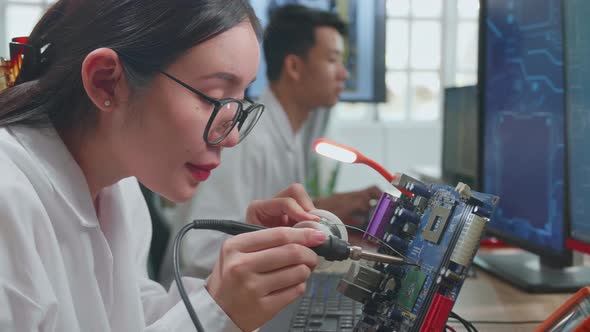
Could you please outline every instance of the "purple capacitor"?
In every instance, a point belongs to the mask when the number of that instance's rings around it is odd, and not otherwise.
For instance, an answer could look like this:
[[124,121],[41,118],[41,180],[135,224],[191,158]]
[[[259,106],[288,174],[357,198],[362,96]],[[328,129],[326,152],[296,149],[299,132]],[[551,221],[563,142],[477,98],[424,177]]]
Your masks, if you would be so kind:
[[393,215],[395,208],[398,204],[396,198],[384,192],[381,197],[374,211],[374,213],[368,226],[367,227],[367,231],[366,233],[375,237],[380,238],[383,236],[385,230],[385,226],[389,224],[389,222]]

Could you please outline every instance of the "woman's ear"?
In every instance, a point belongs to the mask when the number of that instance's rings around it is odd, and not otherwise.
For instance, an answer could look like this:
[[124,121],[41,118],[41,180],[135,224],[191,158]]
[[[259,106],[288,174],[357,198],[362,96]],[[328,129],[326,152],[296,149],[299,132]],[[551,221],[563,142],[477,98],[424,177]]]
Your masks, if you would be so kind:
[[100,48],[89,53],[84,60],[82,64],[81,74],[84,88],[89,98],[99,110],[109,112],[122,104],[128,100],[129,93],[126,82],[122,64],[117,53],[111,49],[105,48]]

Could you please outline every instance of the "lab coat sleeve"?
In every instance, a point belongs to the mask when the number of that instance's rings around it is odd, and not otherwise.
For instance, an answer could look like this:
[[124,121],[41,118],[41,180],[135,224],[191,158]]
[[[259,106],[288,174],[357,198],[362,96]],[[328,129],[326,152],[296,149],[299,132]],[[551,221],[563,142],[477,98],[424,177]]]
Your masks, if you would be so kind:
[[0,180],[0,331],[56,331],[57,309],[57,300],[38,251],[38,245],[35,240],[40,236],[52,237],[52,233],[44,234],[48,218],[41,202],[25,176],[14,168],[7,167],[10,161],[0,159],[0,172],[3,176]]
[[[146,331],[152,332],[161,331],[191,331],[195,329],[193,324],[175,286],[171,287],[167,293],[163,286],[149,279],[147,273],[147,260],[151,239],[151,230],[149,213],[136,181],[133,188],[135,192],[133,197],[137,197],[136,210],[132,215],[139,216],[134,220],[142,220],[143,224],[136,228],[144,231],[132,232],[139,235],[134,244],[135,256],[138,263],[137,272],[139,288],[146,324]],[[241,331],[212,298],[205,287],[205,281],[200,279],[184,278],[184,285],[193,306],[205,330],[209,332],[230,332]]]
[[[181,300],[175,283],[167,293],[161,285],[148,279],[144,279],[141,288],[143,304],[147,322],[150,322],[146,330],[150,332],[163,331],[193,331],[195,328],[184,304]],[[218,332],[234,332],[241,331],[212,298],[204,286],[205,282],[204,280],[192,278],[183,278],[183,283],[192,304],[205,331]]]

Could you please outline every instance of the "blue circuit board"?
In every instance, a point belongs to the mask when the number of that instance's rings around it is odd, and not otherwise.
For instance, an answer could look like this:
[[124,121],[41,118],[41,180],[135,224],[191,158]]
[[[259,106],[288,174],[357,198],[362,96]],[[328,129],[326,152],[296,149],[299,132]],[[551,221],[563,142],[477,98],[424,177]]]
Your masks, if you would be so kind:
[[[468,269],[478,248],[485,227],[493,213],[499,199],[495,196],[474,192],[462,184],[456,188],[435,184],[425,184],[402,174],[401,184],[414,193],[413,197],[403,195],[398,198],[384,193],[376,209],[368,229],[369,234],[380,238],[390,245],[381,245],[379,249],[381,253],[402,255],[415,265],[389,265],[378,263],[372,266],[363,267],[363,275],[374,275],[371,295],[364,298],[363,317],[354,330],[358,332],[412,331],[433,331],[444,325],[461,288]],[[368,282],[359,282],[359,277],[355,280],[349,278],[344,288],[345,292],[361,284],[366,291]]]

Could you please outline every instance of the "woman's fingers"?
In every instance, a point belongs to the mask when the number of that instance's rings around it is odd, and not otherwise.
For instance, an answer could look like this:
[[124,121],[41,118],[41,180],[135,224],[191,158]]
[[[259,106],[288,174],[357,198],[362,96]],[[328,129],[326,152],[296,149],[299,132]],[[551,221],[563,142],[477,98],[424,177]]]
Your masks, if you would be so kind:
[[312,272],[308,265],[301,264],[297,265],[289,266],[281,269],[265,273],[260,276],[261,288],[264,292],[265,297],[282,290],[287,289],[302,283],[305,283],[310,276]]
[[[307,228],[298,229],[286,227],[279,227],[254,232],[241,234],[225,241],[213,272],[208,279],[207,288],[212,297],[239,326],[256,326],[260,322],[268,319],[298,297],[305,289],[305,281],[317,264],[317,256],[309,247],[317,246],[325,241],[326,235],[322,232]],[[257,317],[252,324],[252,317]]]
[[[262,201],[256,201],[252,202],[247,211],[247,219],[249,223],[260,224],[271,227],[284,225],[285,221],[290,225],[296,222],[306,220],[319,221],[319,217],[309,213],[293,198],[289,197],[280,197]],[[286,215],[288,219],[284,219]]]
[[326,236],[323,232],[307,228],[300,228],[278,227],[249,233],[240,234],[230,239],[225,242],[222,251],[227,252],[238,251],[244,253],[249,253],[282,246],[289,244],[298,244],[307,247],[313,247],[325,242]]
[[276,198],[287,197],[293,198],[305,211],[309,211],[315,209],[312,199],[306,191],[303,185],[296,183],[291,185],[282,191],[275,196]]
[[284,289],[278,290],[268,295],[261,299],[262,305],[267,308],[282,308],[286,306],[294,301],[298,298],[305,294],[306,288],[306,284],[307,283],[303,282]]
[[260,273],[269,273],[288,267],[299,265],[303,265],[312,270],[315,268],[318,262],[318,257],[310,248],[297,244],[292,243],[278,247],[250,253],[244,257],[244,263],[250,265],[255,272]]
[[303,264],[294,265],[260,275],[258,280],[259,284],[258,290],[262,293],[259,293],[264,297],[268,296],[278,291],[296,286],[308,279],[311,274],[312,269],[308,266]]

